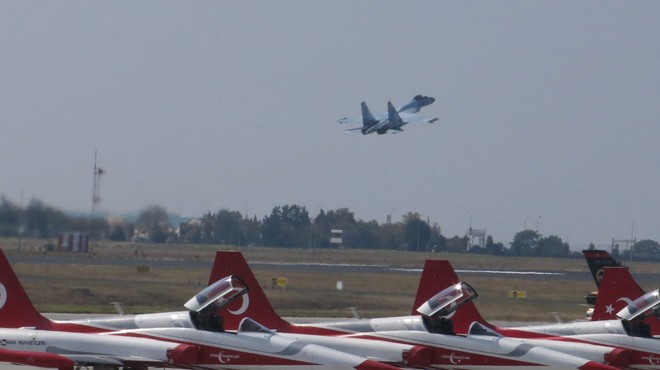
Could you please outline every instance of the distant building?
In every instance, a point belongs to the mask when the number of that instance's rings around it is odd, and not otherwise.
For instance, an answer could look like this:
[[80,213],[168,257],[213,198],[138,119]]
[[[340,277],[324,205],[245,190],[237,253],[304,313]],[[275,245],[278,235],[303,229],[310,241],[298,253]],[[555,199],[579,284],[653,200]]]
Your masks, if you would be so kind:
[[58,238],[57,251],[76,252],[83,253],[87,253],[89,250],[89,234],[85,233],[77,232],[71,232],[69,233],[59,233]]

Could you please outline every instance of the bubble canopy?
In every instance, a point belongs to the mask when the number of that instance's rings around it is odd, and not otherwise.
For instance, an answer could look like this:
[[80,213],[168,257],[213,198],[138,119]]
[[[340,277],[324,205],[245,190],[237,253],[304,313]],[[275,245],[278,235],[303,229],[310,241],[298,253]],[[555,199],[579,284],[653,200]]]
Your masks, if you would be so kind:
[[623,320],[644,319],[654,314],[657,315],[660,310],[660,290],[655,290],[641,296],[632,302],[617,313],[616,316]]
[[214,312],[220,309],[239,297],[247,293],[248,291],[247,287],[243,280],[236,276],[230,275],[210,285],[198,293],[183,305],[188,309],[197,312],[207,311]]
[[420,314],[427,316],[432,316],[436,315],[445,316],[453,312],[464,303],[477,297],[478,295],[474,289],[468,284],[463,282],[459,282],[443,290],[435,295],[430,299],[420,306],[417,310]]

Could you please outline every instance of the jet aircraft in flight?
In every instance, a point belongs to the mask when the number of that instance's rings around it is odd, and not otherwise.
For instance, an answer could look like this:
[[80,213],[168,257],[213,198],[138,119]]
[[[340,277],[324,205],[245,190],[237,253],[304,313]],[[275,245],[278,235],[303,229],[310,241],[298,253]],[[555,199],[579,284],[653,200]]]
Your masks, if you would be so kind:
[[[395,133],[403,131],[402,127],[409,123],[432,123],[438,120],[438,117],[430,119],[417,114],[422,107],[432,104],[436,98],[420,95],[416,95],[412,100],[395,109],[390,101],[388,104],[388,112],[377,116],[373,115],[364,101],[361,104],[362,118],[363,126],[346,130],[348,132],[360,131],[364,135],[370,134],[375,132],[380,135],[384,134],[388,132]],[[353,122],[355,120],[345,117],[337,121],[342,124]]]

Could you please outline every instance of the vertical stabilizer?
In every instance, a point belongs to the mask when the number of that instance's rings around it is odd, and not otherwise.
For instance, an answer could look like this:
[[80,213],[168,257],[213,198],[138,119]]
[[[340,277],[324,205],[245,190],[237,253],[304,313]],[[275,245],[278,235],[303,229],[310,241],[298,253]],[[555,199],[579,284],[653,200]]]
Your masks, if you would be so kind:
[[634,300],[644,294],[644,291],[635,281],[627,267],[620,267],[607,267],[603,268],[602,278],[599,291],[598,297],[594,306],[592,320],[608,320],[617,319],[616,313]]
[[607,251],[594,249],[592,250],[583,250],[582,252],[586,260],[592,275],[597,287],[600,287],[600,283],[602,278],[603,270],[604,267],[612,267],[621,266],[621,264],[614,259]]
[[388,117],[389,123],[388,128],[394,130],[402,131],[400,128],[406,124],[401,118],[399,114],[390,101],[388,101]]
[[[417,308],[437,293],[460,281],[449,261],[445,260],[426,260],[425,262],[413,308],[413,315],[418,315]],[[466,334],[474,320],[491,327],[483,318],[472,301],[466,301],[450,318],[453,324],[453,329],[456,334]]]
[[0,249],[0,327],[7,328],[32,327],[43,328],[50,327],[50,321],[41,315],[32,304],[24,289],[18,279],[3,251]]
[[209,285],[226,276],[233,275],[240,277],[245,283],[248,289],[248,293],[230,304],[220,312],[224,321],[224,326],[226,330],[237,330],[241,320],[245,317],[249,317],[270,329],[281,331],[287,331],[291,324],[282,319],[274,310],[253,273],[250,269],[241,252],[233,251],[217,251],[214,263],[209,281]]
[[362,117],[363,121],[363,127],[370,127],[374,125],[379,122],[374,118],[374,117],[367,106],[366,102],[363,101],[361,104]]

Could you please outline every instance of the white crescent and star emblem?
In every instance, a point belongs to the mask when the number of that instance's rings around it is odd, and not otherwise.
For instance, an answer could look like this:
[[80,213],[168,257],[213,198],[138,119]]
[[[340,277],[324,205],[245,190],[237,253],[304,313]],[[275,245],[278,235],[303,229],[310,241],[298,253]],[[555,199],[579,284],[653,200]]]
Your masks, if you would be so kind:
[[242,297],[242,303],[241,307],[234,311],[230,310],[228,310],[228,312],[234,315],[240,315],[246,312],[249,306],[249,298],[248,294],[244,294]]
[[220,363],[224,364],[227,362],[223,360],[223,352],[221,352],[215,355],[211,355],[211,357],[213,357],[217,358]]

